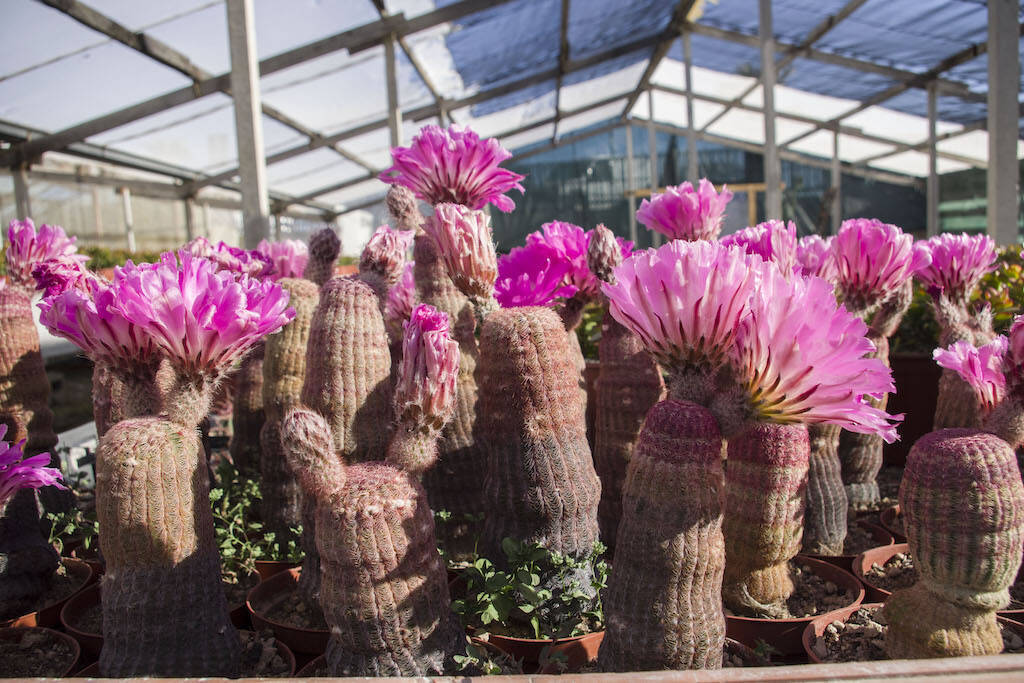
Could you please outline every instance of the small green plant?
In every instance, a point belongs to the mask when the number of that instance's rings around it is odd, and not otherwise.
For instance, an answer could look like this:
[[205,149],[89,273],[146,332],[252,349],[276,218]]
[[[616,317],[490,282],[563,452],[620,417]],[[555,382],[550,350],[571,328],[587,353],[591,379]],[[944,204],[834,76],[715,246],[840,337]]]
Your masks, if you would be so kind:
[[46,520],[50,527],[49,542],[62,556],[67,545],[80,542],[82,548],[89,550],[98,545],[99,524],[96,518],[95,511],[91,509],[88,513],[76,508],[66,512],[47,513]]
[[486,558],[478,557],[463,573],[466,589],[465,598],[453,601],[452,607],[467,626],[507,635],[555,639],[579,635],[599,630],[604,622],[599,593],[607,583],[608,566],[601,558],[605,550],[603,543],[595,543],[590,556],[577,560],[548,550],[537,544],[522,543],[507,537],[502,544],[506,559],[503,570]]
[[[468,566],[467,562],[454,560],[444,546],[442,539],[447,536],[439,530],[451,524],[467,524],[478,529],[480,528],[485,516],[483,513],[478,514],[462,513],[453,513],[447,510],[436,510],[434,514],[435,527],[440,531],[437,531],[438,551],[445,563],[446,568],[450,570],[459,570],[464,569]],[[474,554],[479,542],[479,534],[474,539]]]
[[590,360],[599,360],[598,346],[601,336],[601,327],[604,314],[604,306],[597,302],[591,302],[585,306],[581,323],[576,329],[578,339],[584,358]]
[[459,666],[459,671],[468,675],[506,675],[523,673],[522,664],[518,661],[494,648],[489,648],[471,641],[467,645],[465,655],[453,655],[454,662]]

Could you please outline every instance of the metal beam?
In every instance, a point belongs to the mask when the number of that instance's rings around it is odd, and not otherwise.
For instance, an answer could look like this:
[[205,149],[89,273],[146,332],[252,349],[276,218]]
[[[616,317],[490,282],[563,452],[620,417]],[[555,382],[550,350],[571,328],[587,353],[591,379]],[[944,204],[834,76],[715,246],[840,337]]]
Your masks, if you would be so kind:
[[[647,123],[650,182],[650,188],[652,195],[660,187],[658,168],[658,154],[656,130],[653,125],[654,121],[654,112],[653,89],[647,89],[649,115]],[[652,241],[654,248],[661,245],[660,233],[654,232],[652,235]]]
[[674,41],[687,24],[687,16],[695,3],[695,0],[680,0],[676,7],[670,20],[654,49],[646,67],[634,91],[628,100],[622,114],[623,120],[627,117],[642,93],[647,89],[653,75],[661,61],[665,57]]
[[833,133],[833,152],[830,171],[830,186],[832,190],[832,203],[830,215],[830,234],[834,235],[838,233],[842,219],[842,181],[841,183],[842,169],[839,153],[839,133],[837,131]]
[[[810,31],[806,38],[801,43],[786,48],[784,56],[776,63],[776,72],[780,72],[796,59],[799,54],[809,48],[829,31],[864,4],[868,0],[850,0],[838,13],[829,16]],[[715,123],[741,102],[761,85],[760,78],[758,81],[750,85],[747,89],[732,100],[727,106],[704,125],[701,130],[706,131]]]
[[126,187],[122,187],[118,189],[122,199],[123,218],[125,225],[126,248],[131,253],[136,252],[137,248],[136,240],[134,230],[134,224],[131,200],[131,191]]
[[634,157],[633,150],[632,125],[627,123],[624,127],[626,138],[626,177],[627,183],[629,230],[630,240],[637,245],[638,234],[636,214],[635,197],[632,193],[636,188],[634,164],[633,157]]
[[558,70],[556,81],[555,118],[551,142],[557,141],[558,135],[558,126],[561,116],[561,99],[563,80],[569,59],[570,49],[568,38],[568,29],[570,9],[570,0],[561,0],[560,27]]
[[1018,3],[1014,0],[988,0],[988,32],[990,52],[988,60],[988,111],[989,153],[987,177],[987,232],[1000,245],[1016,244],[1020,241],[1018,204],[1019,196],[1019,168],[1017,159],[1018,127],[1018,110],[1017,95],[1019,88],[1020,69],[1018,47],[1021,26],[1018,25]]
[[260,115],[260,89],[253,7],[253,0],[226,0],[228,32],[231,63],[231,89],[233,93],[236,136],[242,197],[244,247],[254,250],[260,241],[270,237],[268,194],[263,140],[262,119]]
[[686,100],[687,122],[687,179],[694,184],[698,183],[699,169],[699,162],[694,114],[691,37],[689,32],[684,30],[682,36],[684,59],[684,69]]
[[22,165],[12,170],[12,177],[14,185],[14,190],[16,209],[16,214],[18,219],[25,220],[31,216],[31,206],[26,166]]
[[771,9],[771,0],[759,0],[759,29],[761,64],[761,81],[763,85],[763,116],[765,136],[763,159],[763,168],[765,188],[765,220],[782,219],[781,162],[776,144],[775,127],[776,122],[774,104],[775,72],[775,45]]
[[[406,36],[512,0],[463,0],[409,19],[400,14],[356,27],[262,60],[259,64],[259,73],[264,76],[340,50],[348,50],[351,54],[382,44],[389,34]],[[45,152],[58,150],[106,131],[230,87],[230,73],[225,73],[214,77],[203,79],[185,87],[71,127],[21,144],[9,150],[0,150],[0,166],[12,166],[22,161],[31,161]]]
[[[892,156],[908,151],[917,151],[927,149],[930,144],[928,139],[918,143],[902,143],[898,145],[892,150],[870,156],[855,162],[855,165],[864,166],[874,161]],[[981,119],[981,120],[966,124],[962,129],[941,134],[935,137],[936,143],[961,136],[979,130],[985,130],[988,119]]]
[[929,238],[939,234],[939,191],[937,165],[936,142],[937,107],[937,88],[933,82],[929,87],[927,92],[928,98],[927,106],[928,122],[928,172],[926,190],[926,233]]
[[400,146],[402,139],[402,114],[399,102],[399,98],[396,69],[396,39],[395,35],[390,35],[384,43],[385,63],[385,78],[387,98],[388,115],[389,143],[392,148]]

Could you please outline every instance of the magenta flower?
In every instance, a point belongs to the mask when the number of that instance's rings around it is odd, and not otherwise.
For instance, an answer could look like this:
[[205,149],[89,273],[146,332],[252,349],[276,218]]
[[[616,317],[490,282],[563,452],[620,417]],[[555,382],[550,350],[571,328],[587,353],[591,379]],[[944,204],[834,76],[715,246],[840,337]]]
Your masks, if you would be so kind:
[[513,156],[493,138],[482,139],[470,129],[452,125],[446,130],[430,124],[421,129],[408,148],[396,147],[392,149],[393,165],[380,174],[380,179],[387,184],[400,184],[412,190],[415,195],[433,205],[444,203],[460,204],[473,209],[480,209],[489,203],[505,213],[514,210],[515,204],[505,193],[513,189],[525,192],[520,182],[525,177],[499,166]]
[[200,236],[195,238],[184,246],[183,250],[192,256],[209,259],[215,263],[218,270],[224,270],[239,274],[244,274],[254,277],[268,277],[274,275],[274,263],[271,258],[258,250],[247,250],[229,245],[221,240],[215,245],[209,242],[206,238]]
[[295,316],[294,309],[288,307],[288,293],[275,283],[226,272],[217,272],[213,262],[191,256],[188,251],[179,251],[180,266],[173,253],[164,253],[159,263],[115,269],[115,280],[120,304],[126,318],[146,331],[170,358],[188,372],[218,376],[263,337],[277,331]]
[[685,363],[721,366],[734,346],[737,328],[750,311],[749,300],[757,283],[757,265],[763,262],[757,257],[748,255],[738,247],[726,248],[715,242],[674,240],[658,249],[635,252],[613,271],[616,283],[603,285],[602,290],[609,299],[611,313],[617,321],[638,335],[650,352],[671,367]]
[[501,307],[534,306],[549,306],[557,297],[569,298],[576,292],[575,287],[564,285],[571,267],[553,247],[543,242],[539,242],[514,249],[498,259],[498,274],[494,290],[495,297]]
[[1014,353],[1009,351],[1010,343],[1006,337],[999,335],[991,342],[977,349],[967,341],[956,342],[946,349],[936,349],[933,353],[933,358],[941,367],[955,371],[970,385],[986,409],[990,410],[1000,403],[1006,395],[1007,381],[1005,373],[1007,362]]
[[739,245],[747,252],[760,256],[763,260],[777,263],[784,274],[792,273],[797,267],[797,247],[796,226],[791,220],[787,225],[779,220],[770,220],[755,226],[746,228],[724,237],[720,240],[723,246]]
[[866,311],[885,300],[916,272],[928,265],[929,257],[926,252],[914,249],[912,236],[905,234],[896,226],[873,219],[858,218],[844,221],[831,243],[827,266],[834,275],[843,301],[850,310],[859,312]]
[[1014,319],[1009,331],[1008,355],[1007,360],[1011,367],[1018,370],[1024,368],[1024,316],[1018,315]]
[[662,233],[669,238],[690,241],[715,239],[720,233],[726,206],[734,194],[723,185],[721,193],[716,192],[713,185],[706,179],[701,179],[696,191],[690,182],[685,182],[678,186],[666,188],[666,193],[653,195],[650,201],[644,199],[636,215],[637,219],[649,229]]
[[36,289],[44,291],[43,296],[48,297],[58,294],[69,288],[75,288],[85,292],[89,292],[88,281],[98,278],[85,267],[80,260],[62,259],[50,259],[37,264],[32,271],[32,276],[36,283]]
[[87,256],[77,254],[74,237],[69,238],[61,227],[42,224],[37,232],[32,219],[11,220],[7,232],[8,244],[6,252],[7,270],[13,284],[31,290],[36,286],[31,273],[37,264],[50,259],[61,259],[83,263],[89,260]]
[[402,275],[396,283],[389,289],[385,309],[385,318],[389,321],[404,321],[408,320],[415,305],[416,294],[414,276],[414,262],[410,261],[405,264]]
[[943,234],[924,241],[920,241],[915,244],[915,251],[925,252],[931,261],[915,271],[915,276],[930,289],[941,290],[949,298],[956,301],[966,301],[983,276],[996,268],[997,252],[995,242],[986,235],[963,235]]
[[414,308],[409,320],[404,324],[403,355],[400,363],[395,389],[395,405],[399,419],[408,419],[432,429],[441,429],[455,411],[456,385],[459,369],[459,344],[450,337],[448,315],[427,304],[420,304]]
[[20,489],[27,488],[37,489],[46,486],[54,486],[61,489],[67,488],[62,484],[62,475],[59,469],[48,467],[51,457],[47,452],[28,458],[22,459],[25,440],[13,445],[3,439],[8,429],[7,425],[0,423],[0,512],[7,503]]
[[81,348],[95,361],[104,362],[117,367],[123,367],[148,363],[155,355],[157,350],[150,335],[141,327],[128,320],[123,311],[121,295],[116,285],[112,286],[98,278],[84,279],[85,288],[69,287],[56,294],[45,297],[39,304],[41,323],[54,335],[67,339]]
[[273,266],[272,279],[289,278],[302,278],[309,259],[309,250],[305,243],[299,240],[287,240],[271,242],[264,239],[257,245],[257,251],[269,259]]
[[864,322],[837,304],[830,284],[820,278],[796,276],[787,278],[777,268],[764,268],[753,296],[750,315],[740,323],[733,358],[736,377],[746,389],[755,420],[780,423],[833,423],[851,431],[880,434],[889,443],[897,439],[895,424],[902,416],[893,417],[868,403],[865,398],[895,391],[890,370],[879,359],[865,358],[875,347],[866,336],[868,330]]
[[827,266],[829,249],[833,238],[830,236],[826,238],[816,235],[807,235],[798,241],[796,251],[797,263],[801,273],[805,276],[816,276],[828,280],[833,280]]
[[[542,230],[527,235],[526,240],[527,247],[539,244],[544,244],[553,249],[559,260],[565,262],[568,267],[564,283],[587,298],[591,298],[597,295],[601,282],[589,268],[587,256],[593,231],[585,231],[579,226],[561,221],[553,221],[542,225]],[[616,239],[624,259],[632,252],[633,244],[620,238]]]
[[394,282],[401,276],[401,272],[406,259],[406,255],[412,243],[414,236],[414,232],[394,230],[387,225],[381,225],[375,231],[361,253],[359,269],[363,272],[374,272],[389,282]]
[[459,204],[442,203],[435,206],[435,214],[423,223],[423,228],[434,240],[451,278],[463,293],[478,300],[487,300],[493,297],[494,282],[497,276],[497,259],[488,216],[481,211],[470,210]]

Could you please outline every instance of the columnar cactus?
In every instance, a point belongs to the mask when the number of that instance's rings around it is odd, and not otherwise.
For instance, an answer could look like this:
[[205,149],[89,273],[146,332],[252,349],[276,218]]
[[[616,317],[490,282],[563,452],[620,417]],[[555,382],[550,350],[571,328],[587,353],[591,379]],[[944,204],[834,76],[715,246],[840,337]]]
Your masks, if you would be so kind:
[[[602,321],[602,330],[598,350],[600,363],[595,389],[596,398],[593,458],[595,469],[602,483],[602,489],[598,515],[601,537],[609,544],[614,544],[621,516],[623,483],[636,440],[648,411],[664,394],[664,384],[657,362],[647,353],[638,337],[606,313]],[[588,265],[598,279],[614,285],[613,271],[622,261],[621,250],[610,230],[599,224],[595,230],[588,249]]]
[[321,287],[333,277],[335,264],[341,251],[341,240],[332,228],[324,228],[311,236],[309,246],[309,258],[303,276]]
[[451,610],[444,565],[436,550],[432,511],[417,477],[432,464],[439,431],[454,409],[458,345],[448,337],[446,316],[427,306],[419,306],[406,325],[403,358],[395,394],[395,408],[398,424],[384,461],[349,465],[337,454],[328,424],[318,413],[299,408],[289,413],[282,430],[286,452],[316,510],[316,543],[321,561],[321,604],[332,633],[325,657],[331,676],[425,676],[453,672],[453,656],[464,649],[465,638]]
[[263,375],[263,369],[265,349],[263,344],[257,344],[253,349],[241,362],[238,368],[229,380],[234,384],[234,395],[232,419],[232,435],[229,445],[229,451],[234,464],[239,470],[256,469],[260,464],[260,432],[265,421]]
[[264,394],[265,420],[260,435],[261,452],[260,462],[261,517],[264,528],[280,537],[301,524],[301,494],[298,482],[287,461],[281,442],[281,423],[288,411],[299,405],[306,368],[307,343],[313,314],[319,300],[319,289],[313,282],[303,279],[284,278],[277,282],[289,295],[289,301],[295,312],[295,317],[285,326],[280,334],[273,335],[265,342],[263,390]]
[[[108,676],[165,675],[238,675],[240,651],[238,636],[230,622],[220,579],[219,556],[214,537],[206,466],[196,426],[209,409],[213,388],[226,369],[261,338],[283,326],[293,314],[280,287],[228,272],[216,272],[214,263],[183,252],[163,255],[159,264],[118,269],[112,287],[94,281],[88,293],[70,289],[43,300],[41,319],[53,332],[71,339],[93,357],[123,375],[128,395],[157,392],[155,416],[127,416],[108,430],[98,445],[97,514],[104,531],[102,549],[108,566],[103,585],[104,645],[100,658],[101,673]],[[158,348],[174,373],[169,381],[152,382],[153,375],[128,369],[134,366],[153,367]],[[126,412],[146,402],[125,400]]]
[[373,234],[361,254],[359,266],[359,278],[368,284],[374,291],[378,297],[381,313],[385,313],[389,289],[398,282],[402,274],[406,258],[406,253],[413,240],[413,232],[393,230],[388,225],[381,225]]
[[841,428],[834,424],[815,424],[808,426],[809,454],[802,548],[806,553],[833,556],[843,554],[848,525],[848,500],[842,478],[842,468],[838,453]]

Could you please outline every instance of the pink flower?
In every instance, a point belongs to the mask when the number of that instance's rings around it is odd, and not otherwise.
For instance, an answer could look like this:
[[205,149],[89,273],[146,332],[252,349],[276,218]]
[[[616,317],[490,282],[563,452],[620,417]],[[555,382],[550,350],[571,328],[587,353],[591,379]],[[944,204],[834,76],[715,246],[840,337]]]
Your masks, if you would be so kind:
[[408,419],[434,429],[441,429],[455,411],[456,385],[459,369],[459,346],[449,335],[449,320],[447,315],[426,304],[420,304],[414,308],[409,320],[404,324],[403,355],[400,363],[395,389],[395,405],[399,419]]
[[40,262],[52,259],[63,259],[83,263],[89,260],[87,256],[77,254],[77,249],[75,245],[76,237],[69,238],[61,227],[42,224],[37,232],[31,218],[23,221],[12,220],[7,231],[8,244],[6,254],[8,274],[13,284],[31,290],[36,286],[32,276],[32,269]]
[[41,323],[53,334],[67,339],[81,348],[95,361],[101,361],[121,367],[148,362],[157,351],[150,335],[141,327],[128,320],[122,308],[122,297],[116,286],[111,286],[97,277],[84,280],[84,288],[70,287],[56,294],[45,297],[39,304]]
[[[590,269],[588,263],[588,251],[593,231],[585,231],[579,226],[561,221],[553,221],[542,225],[542,230],[527,235],[526,242],[528,247],[537,244],[544,244],[553,249],[557,259],[568,265],[564,284],[590,299],[598,294],[601,282]],[[632,252],[633,244],[618,237],[617,242],[624,258]]]
[[1009,350],[1010,342],[1006,337],[999,335],[991,342],[977,349],[966,341],[958,341],[946,349],[936,349],[933,353],[933,358],[941,367],[955,371],[971,386],[986,409],[990,410],[1000,403],[1006,395],[1007,381],[1004,372],[1007,362],[1020,349]]
[[820,278],[796,276],[787,278],[777,268],[764,268],[753,296],[750,315],[740,323],[733,359],[736,376],[747,391],[755,420],[780,423],[833,423],[851,431],[880,434],[889,443],[897,439],[895,424],[902,416],[893,417],[869,404],[865,398],[895,391],[890,370],[880,360],[864,357],[875,348],[866,336],[868,330],[864,322],[837,304],[830,284]]
[[361,253],[359,267],[361,272],[374,272],[389,282],[394,282],[401,276],[401,272],[406,259],[406,255],[413,241],[414,232],[394,230],[387,225],[380,225],[373,234]]
[[797,267],[797,249],[796,226],[791,220],[787,225],[779,220],[770,220],[755,226],[746,228],[724,237],[720,240],[723,246],[739,245],[749,253],[758,255],[765,261],[776,262],[784,274],[792,273]]
[[527,246],[515,248],[498,260],[498,275],[494,291],[495,297],[501,307],[534,306],[545,306],[553,303],[557,297],[571,297],[576,291],[575,287],[564,285],[571,267],[553,247],[543,242],[538,242]]
[[212,375],[219,375],[263,337],[277,331],[295,316],[294,309],[288,308],[288,293],[275,283],[226,272],[216,272],[214,262],[179,251],[180,265],[172,252],[163,254],[159,263],[115,269],[115,279],[120,305],[129,320],[143,329],[170,358],[188,372]]
[[602,290],[609,299],[611,315],[623,325],[638,335],[650,352],[668,365],[693,364],[722,365],[734,344],[738,325],[749,313],[749,300],[757,283],[756,264],[762,263],[758,257],[748,255],[738,247],[726,248],[715,242],[703,241],[688,242],[675,240],[658,249],[635,252],[613,271],[616,283],[603,285]]
[[475,211],[458,204],[442,203],[435,206],[435,214],[424,222],[423,228],[434,240],[451,278],[459,289],[468,296],[487,301],[493,296],[494,283],[497,276],[497,258],[493,242],[489,218],[481,211]]
[[224,270],[239,274],[244,274],[254,277],[268,277],[274,274],[274,264],[271,258],[257,250],[247,250],[229,245],[222,241],[214,245],[204,238],[200,236],[187,243],[183,250],[193,256],[209,259],[215,263],[218,270]]
[[46,486],[54,486],[61,489],[67,488],[62,483],[62,475],[59,469],[48,467],[52,457],[46,452],[29,458],[22,459],[25,440],[13,445],[3,439],[8,429],[7,425],[0,423],[0,511],[20,489],[27,488],[37,489]]
[[36,289],[44,292],[43,297],[53,296],[71,288],[75,288],[88,293],[88,281],[97,278],[79,261],[66,258],[59,259],[49,259],[38,264],[32,271],[32,276],[36,283]]
[[409,319],[415,304],[416,294],[414,276],[414,262],[410,261],[405,264],[401,278],[389,289],[386,303],[385,314],[386,319],[390,321],[404,321]]
[[905,234],[896,226],[873,219],[858,218],[845,221],[831,243],[827,266],[834,275],[843,301],[849,309],[859,313],[868,310],[886,299],[917,271],[928,265],[929,257],[926,252],[914,249],[912,236]]
[[924,252],[931,261],[915,271],[915,276],[929,288],[933,288],[943,291],[951,300],[966,300],[985,274],[995,269],[997,256],[995,242],[986,235],[963,235],[943,234],[924,241],[920,241],[915,244],[915,251]]
[[1015,368],[1024,368],[1024,316],[1018,314],[1014,319],[1009,331],[1008,360]]
[[512,156],[495,138],[482,139],[470,129],[452,125],[446,130],[431,124],[421,129],[408,148],[396,147],[392,149],[393,165],[380,174],[380,179],[387,184],[397,183],[411,189],[416,196],[434,205],[445,203],[461,204],[472,209],[480,209],[489,203],[505,213],[515,209],[515,203],[504,194],[512,189],[525,190],[519,182],[525,177],[499,166]]
[[183,250],[187,251],[194,256],[204,258],[210,258],[217,249],[209,240],[202,236],[197,236],[183,246]]
[[806,276],[816,276],[828,280],[832,279],[830,272],[826,266],[832,237],[823,238],[817,235],[808,235],[798,240],[796,253],[798,265],[801,273]]
[[267,257],[273,265],[272,279],[289,278],[302,278],[309,258],[309,251],[305,243],[299,240],[287,240],[272,242],[261,240],[257,247],[257,251]]
[[699,189],[695,190],[690,182],[685,182],[678,186],[666,188],[666,193],[653,195],[650,201],[644,199],[636,215],[637,219],[649,229],[662,233],[671,239],[680,239],[688,241],[715,239],[720,233],[725,209],[733,194],[723,185],[721,194],[716,193],[713,185],[706,178],[699,181]]

